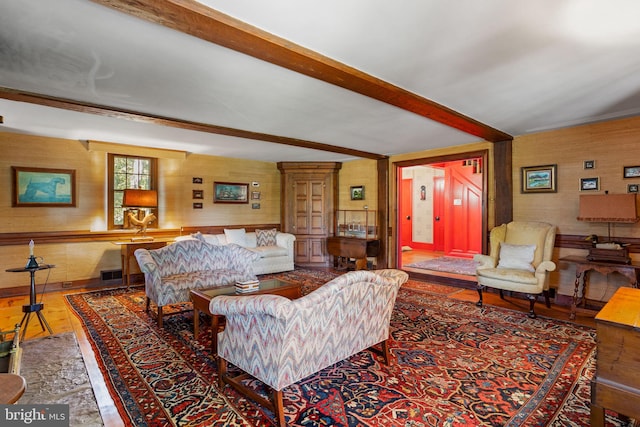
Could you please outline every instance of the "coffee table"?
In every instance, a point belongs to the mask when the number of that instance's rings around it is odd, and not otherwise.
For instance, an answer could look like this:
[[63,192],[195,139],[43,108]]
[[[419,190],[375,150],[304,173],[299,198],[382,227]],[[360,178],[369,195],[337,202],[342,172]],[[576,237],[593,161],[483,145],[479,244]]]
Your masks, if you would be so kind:
[[229,286],[195,290],[191,290],[190,293],[194,308],[194,337],[199,336],[199,316],[200,312],[208,314],[211,318],[211,349],[213,354],[217,355],[217,335],[220,323],[223,316],[216,315],[212,315],[209,309],[209,305],[212,298],[223,295],[230,296],[244,296],[266,294],[280,295],[290,299],[296,299],[301,297],[301,284],[289,282],[278,279],[260,280],[258,290],[246,293],[240,293],[236,292],[235,286]]

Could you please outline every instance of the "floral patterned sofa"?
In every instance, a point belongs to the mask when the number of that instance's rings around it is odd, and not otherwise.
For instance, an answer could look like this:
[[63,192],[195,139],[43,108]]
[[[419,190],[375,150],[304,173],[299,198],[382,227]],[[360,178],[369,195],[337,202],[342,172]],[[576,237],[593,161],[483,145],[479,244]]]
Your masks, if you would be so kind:
[[[292,300],[276,295],[232,296],[221,296],[213,298],[210,304],[211,313],[226,316],[226,327],[218,336],[218,358],[220,387],[228,383],[262,405],[273,410],[281,427],[285,424],[283,401],[283,388],[365,349],[381,343],[380,351],[388,365],[390,359],[388,343],[391,315],[400,286],[408,280],[407,273],[399,270],[388,269],[373,271],[362,270],[349,272],[334,279],[302,298]],[[227,373],[227,361],[244,371],[272,388],[272,400],[268,400],[249,389],[239,380],[244,376],[232,377]]]
[[187,240],[174,243],[162,248],[153,250],[141,249],[136,250],[134,254],[145,278],[146,308],[148,312],[151,300],[157,305],[157,317],[158,325],[162,328],[163,306],[190,301],[190,289],[198,289],[232,285],[237,281],[255,280],[257,278],[253,271],[253,264],[258,258],[257,254],[238,245],[213,245],[197,240]]

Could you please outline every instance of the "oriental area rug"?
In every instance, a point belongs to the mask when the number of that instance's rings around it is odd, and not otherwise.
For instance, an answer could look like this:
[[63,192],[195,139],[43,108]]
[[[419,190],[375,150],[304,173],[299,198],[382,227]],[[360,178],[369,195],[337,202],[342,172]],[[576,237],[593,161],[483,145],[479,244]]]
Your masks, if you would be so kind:
[[441,272],[475,276],[477,263],[472,259],[462,258],[443,256],[429,260],[408,264],[407,267],[431,270]]
[[[447,297],[442,287],[409,281],[400,291],[391,321],[393,365],[385,366],[379,356],[369,351],[364,351],[304,379],[284,389],[285,418],[291,426],[589,426],[590,381],[594,373],[595,330],[567,322],[542,318],[529,319],[525,313],[489,306],[478,308],[471,303]],[[273,413],[240,396],[228,385],[221,391],[217,384],[217,363],[210,351],[210,331],[205,329],[194,339],[192,311],[166,317],[163,330],[158,328],[155,318],[145,313],[145,295],[141,287],[68,295],[67,302],[81,320],[114,400],[125,423],[135,426],[274,426]],[[304,292],[309,292],[334,277],[333,273],[304,270],[274,276],[304,282]],[[607,412],[607,426],[626,426],[614,413]],[[258,381],[254,381],[257,392],[262,392]]]

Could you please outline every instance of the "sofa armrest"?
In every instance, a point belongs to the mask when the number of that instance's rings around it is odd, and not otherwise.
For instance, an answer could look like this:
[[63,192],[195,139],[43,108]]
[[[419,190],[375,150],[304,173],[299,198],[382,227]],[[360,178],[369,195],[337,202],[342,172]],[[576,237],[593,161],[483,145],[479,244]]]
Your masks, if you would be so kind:
[[472,258],[478,263],[476,270],[486,269],[491,268],[495,268],[497,264],[497,260],[489,255],[477,254]]
[[217,296],[211,300],[209,307],[211,313],[217,315],[229,316],[236,315],[250,316],[261,315],[269,315],[278,318],[285,312],[284,307],[290,303],[290,300],[285,297],[277,295],[265,294],[267,295],[220,296]]
[[539,273],[545,273],[548,271],[554,271],[556,268],[556,264],[552,261],[543,261],[537,266],[536,270],[536,274]]
[[142,248],[136,250],[134,254],[141,271],[144,275],[145,279],[145,291],[147,296],[151,298],[154,302],[158,302],[158,297],[159,291],[162,281],[159,268],[157,264],[147,249]]
[[288,233],[278,232],[276,235],[276,242],[277,246],[283,247],[287,248],[287,251],[290,256],[293,256],[294,244],[296,239],[295,235]]

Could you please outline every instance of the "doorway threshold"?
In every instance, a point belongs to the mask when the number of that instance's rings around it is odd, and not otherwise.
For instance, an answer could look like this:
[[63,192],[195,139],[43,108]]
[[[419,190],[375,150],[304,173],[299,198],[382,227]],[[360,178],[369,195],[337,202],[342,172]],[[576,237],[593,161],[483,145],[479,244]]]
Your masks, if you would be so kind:
[[444,285],[454,286],[467,289],[477,289],[477,282],[475,276],[468,276],[455,274],[437,273],[439,272],[427,273],[423,270],[419,272],[413,269],[409,269],[403,268],[404,271],[408,273],[411,279]]

